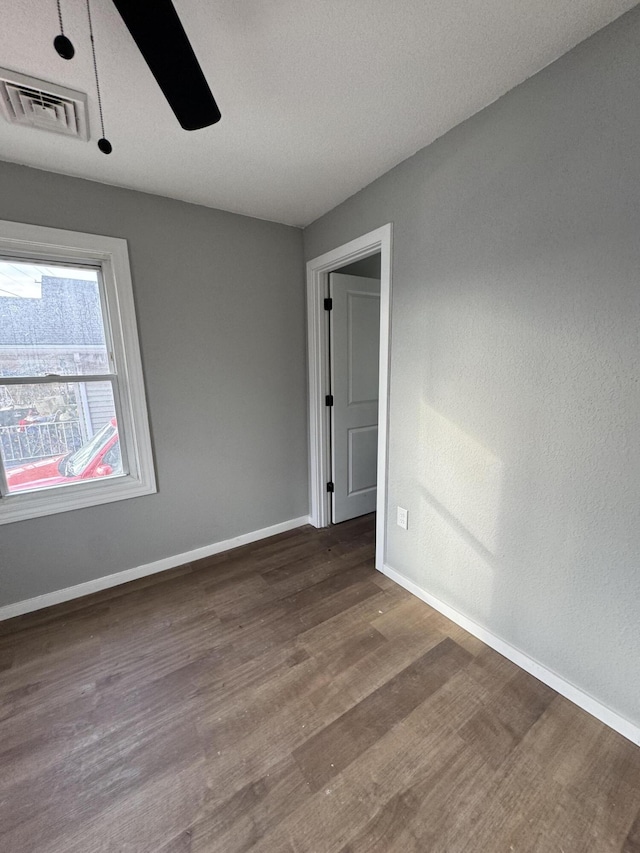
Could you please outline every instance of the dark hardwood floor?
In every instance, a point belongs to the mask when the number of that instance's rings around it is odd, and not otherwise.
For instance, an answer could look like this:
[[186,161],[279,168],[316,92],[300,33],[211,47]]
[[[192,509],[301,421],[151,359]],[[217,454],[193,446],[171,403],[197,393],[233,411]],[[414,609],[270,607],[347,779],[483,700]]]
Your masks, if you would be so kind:
[[543,853],[640,853],[640,750],[377,573],[373,567],[373,519],[369,517],[321,531],[305,528],[81,600],[0,624],[0,850],[4,853],[236,853],[249,850],[267,853],[505,853],[522,850]]

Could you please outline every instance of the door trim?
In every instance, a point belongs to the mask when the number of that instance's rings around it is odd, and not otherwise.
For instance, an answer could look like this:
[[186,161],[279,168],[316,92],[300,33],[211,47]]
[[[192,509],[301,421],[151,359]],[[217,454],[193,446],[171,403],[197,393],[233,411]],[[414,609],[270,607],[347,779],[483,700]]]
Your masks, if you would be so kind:
[[307,262],[307,308],[309,384],[309,441],[310,523],[317,528],[328,527],[330,518],[330,503],[326,485],[331,480],[330,434],[330,413],[325,401],[329,379],[329,344],[327,330],[327,314],[324,308],[324,299],[327,294],[329,273],[349,264],[377,253],[381,254],[380,333],[376,523],[376,568],[382,568],[385,562],[388,464],[389,363],[391,336],[391,285],[393,225],[389,223]]

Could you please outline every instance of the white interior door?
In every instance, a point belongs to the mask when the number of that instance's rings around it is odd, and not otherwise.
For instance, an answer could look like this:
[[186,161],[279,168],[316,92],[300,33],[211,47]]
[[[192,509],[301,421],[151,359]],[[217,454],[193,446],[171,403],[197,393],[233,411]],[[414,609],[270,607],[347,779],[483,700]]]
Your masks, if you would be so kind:
[[330,326],[332,401],[332,479],[334,486],[332,497],[332,521],[336,523],[374,511],[376,507],[376,490],[378,423],[378,381],[380,321],[380,280],[331,272],[329,279],[332,306]]

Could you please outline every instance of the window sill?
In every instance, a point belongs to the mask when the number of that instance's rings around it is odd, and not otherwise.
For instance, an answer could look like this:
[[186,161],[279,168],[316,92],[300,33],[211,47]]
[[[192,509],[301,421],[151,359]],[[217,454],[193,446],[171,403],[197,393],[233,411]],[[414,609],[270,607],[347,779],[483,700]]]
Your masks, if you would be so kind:
[[157,489],[153,476],[147,482],[129,475],[109,480],[105,480],[69,485],[46,489],[41,492],[20,493],[3,497],[0,501],[0,524],[22,521],[43,516],[50,515],[156,493]]

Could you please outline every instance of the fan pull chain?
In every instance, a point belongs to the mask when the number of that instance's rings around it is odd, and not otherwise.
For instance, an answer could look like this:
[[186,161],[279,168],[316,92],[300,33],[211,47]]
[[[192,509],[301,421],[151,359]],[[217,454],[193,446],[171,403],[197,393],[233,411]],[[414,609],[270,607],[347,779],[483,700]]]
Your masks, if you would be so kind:
[[87,11],[92,52],[94,73],[95,77],[98,104],[102,135],[97,144],[100,151],[105,154],[110,154],[112,151],[112,146],[108,139],[105,138],[104,120],[99,81],[92,21],[90,5],[90,0],[86,0]]
[[66,60],[72,59],[75,54],[74,46],[68,37],[64,35],[64,30],[61,6],[61,0],[57,0],[57,8],[60,31],[60,34],[54,38],[54,47],[60,57]]

